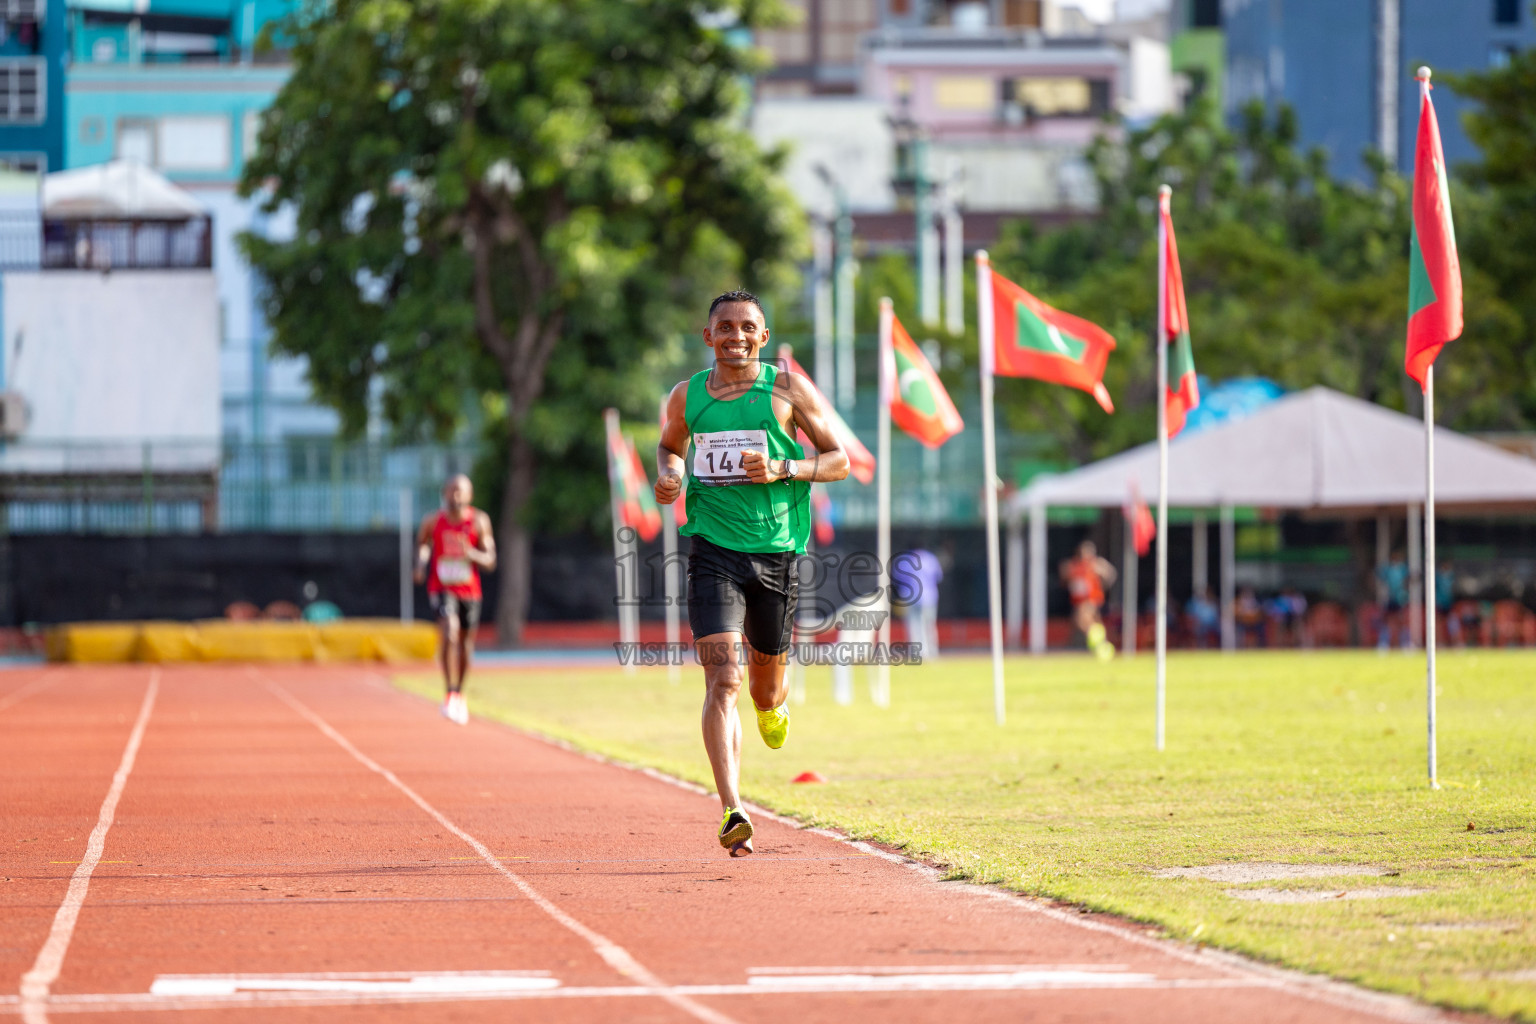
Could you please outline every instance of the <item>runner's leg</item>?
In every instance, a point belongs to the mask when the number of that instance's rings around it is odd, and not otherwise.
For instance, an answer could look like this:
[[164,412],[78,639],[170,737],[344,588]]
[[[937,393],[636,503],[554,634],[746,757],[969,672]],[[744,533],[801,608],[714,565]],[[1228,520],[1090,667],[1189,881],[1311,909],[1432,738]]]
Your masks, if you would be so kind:
[[460,668],[460,640],[462,633],[460,625],[459,604],[454,595],[446,593],[441,597],[443,612],[440,619],[443,629],[441,646],[446,689],[450,695],[458,692],[462,682],[462,674]]
[[471,663],[475,645],[475,636],[479,625],[481,609],[481,601],[461,601],[462,612],[459,660],[457,677],[458,683],[457,690],[461,693]]
[[701,637],[696,642],[696,650],[705,673],[706,691],[701,720],[704,742],[723,810],[740,806],[739,771],[742,732],[737,707],[743,676],[738,653],[743,645],[742,635],[734,631]]

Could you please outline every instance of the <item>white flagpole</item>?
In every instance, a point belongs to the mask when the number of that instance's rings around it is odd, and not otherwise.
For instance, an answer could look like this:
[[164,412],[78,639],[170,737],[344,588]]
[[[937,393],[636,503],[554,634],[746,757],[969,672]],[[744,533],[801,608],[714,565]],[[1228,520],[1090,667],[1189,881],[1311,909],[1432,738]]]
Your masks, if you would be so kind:
[[[1439,789],[1437,757],[1436,602],[1436,561],[1434,423],[1434,369],[1432,361],[1426,369],[1424,385],[1424,406],[1426,472],[1424,593],[1425,606],[1424,631],[1426,662],[1427,751],[1427,773],[1431,789]],[[1429,103],[1429,68],[1420,68],[1421,105]]]
[[1003,632],[998,510],[996,493],[997,467],[994,416],[994,330],[991,271],[986,250],[978,250],[976,254],[981,411],[983,432],[984,478],[983,490],[987,538],[988,592],[995,714],[998,725],[1004,724],[1006,714],[1003,663]]
[[1157,418],[1159,471],[1156,552],[1156,750],[1163,751],[1165,747],[1167,580],[1168,437],[1167,402],[1168,382],[1166,314],[1168,272],[1165,221],[1162,215],[1170,206],[1171,186],[1161,185],[1158,224],[1158,292],[1156,333],[1158,412]]
[[888,653],[877,657],[874,669],[874,704],[888,708],[890,701],[890,666],[887,660],[891,633],[892,596],[890,592],[891,527],[891,428],[890,407],[894,390],[893,322],[894,317],[892,300],[887,297],[880,300],[878,339],[878,375],[877,492],[877,553],[882,614],[877,634],[878,649]]
[[1432,363],[1426,370],[1424,398],[1426,473],[1424,594],[1425,598],[1424,631],[1427,674],[1427,768],[1430,788],[1439,789],[1437,772],[1436,671],[1436,550],[1434,462],[1434,370]]
[[[662,506],[663,528],[663,561],[667,655],[668,674],[669,682],[675,685],[680,683],[681,671],[675,660],[680,644],[680,632],[679,591],[676,561],[678,545],[678,529],[675,503]],[[665,424],[667,397],[661,398],[661,420]]]
[[[624,528],[622,499],[616,485],[617,467],[615,463],[614,441],[619,433],[619,414],[617,409],[610,408],[604,411],[605,431],[605,444],[608,455],[610,486],[610,497],[616,578],[616,608],[620,644],[631,643],[629,624],[629,610],[625,602],[627,594],[626,579],[626,554],[632,547],[620,538]],[[631,651],[620,660],[626,673],[634,673],[638,651]]]

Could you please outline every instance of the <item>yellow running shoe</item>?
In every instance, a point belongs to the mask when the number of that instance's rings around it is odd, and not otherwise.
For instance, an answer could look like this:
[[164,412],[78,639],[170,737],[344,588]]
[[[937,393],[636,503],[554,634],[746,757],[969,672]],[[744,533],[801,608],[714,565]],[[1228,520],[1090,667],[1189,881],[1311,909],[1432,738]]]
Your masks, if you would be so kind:
[[759,732],[766,745],[771,749],[780,749],[786,741],[789,722],[789,715],[786,703],[769,710],[755,709]]
[[729,851],[732,857],[744,856],[753,852],[751,841],[754,833],[752,824],[745,814],[740,808],[732,807],[725,810],[718,836],[721,846]]

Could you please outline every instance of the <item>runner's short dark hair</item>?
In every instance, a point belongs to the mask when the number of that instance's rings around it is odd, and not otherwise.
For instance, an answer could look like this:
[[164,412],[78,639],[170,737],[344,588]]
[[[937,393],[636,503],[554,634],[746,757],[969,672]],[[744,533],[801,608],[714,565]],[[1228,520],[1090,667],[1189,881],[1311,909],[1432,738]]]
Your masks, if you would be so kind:
[[710,305],[708,314],[711,319],[715,310],[722,304],[734,302],[743,302],[750,303],[758,308],[759,312],[766,317],[766,313],[761,302],[755,294],[745,290],[737,289],[722,294],[715,298]]

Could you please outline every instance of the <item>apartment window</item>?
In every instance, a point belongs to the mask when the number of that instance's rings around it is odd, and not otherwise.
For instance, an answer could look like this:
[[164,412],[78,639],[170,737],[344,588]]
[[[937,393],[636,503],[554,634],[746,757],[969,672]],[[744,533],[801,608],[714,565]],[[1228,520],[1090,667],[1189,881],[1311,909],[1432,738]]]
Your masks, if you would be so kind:
[[940,76],[935,80],[934,93],[935,105],[942,110],[956,112],[989,112],[993,109],[995,90],[994,80],[989,76]]
[[119,122],[116,143],[116,157],[121,160],[136,162],[148,166],[154,166],[156,162],[156,153],[154,124],[151,120],[125,119]]
[[1004,26],[1040,29],[1042,25],[1042,7],[1041,0],[1004,0],[1002,19]]
[[1011,122],[1023,121],[1024,117],[1078,117],[1100,115],[1109,110],[1109,80],[1062,76],[1011,79],[1002,81],[1000,87],[1004,118]]
[[230,168],[232,136],[230,117],[222,116],[176,116],[162,118],[159,124],[158,143],[159,166],[168,170],[187,171],[221,171]]
[[0,169],[15,173],[38,175],[47,174],[47,154],[35,152],[8,152],[0,154]]
[[10,23],[29,22],[41,22],[44,12],[44,7],[40,0],[0,0],[0,19]]
[[1493,22],[1498,25],[1517,25],[1520,21],[1520,8],[1523,0],[1493,0]]
[[1191,0],[1191,28],[1221,28],[1221,0]]
[[0,123],[17,124],[37,124],[44,121],[46,114],[45,90],[46,86],[46,64],[42,58],[15,58],[0,60]]

